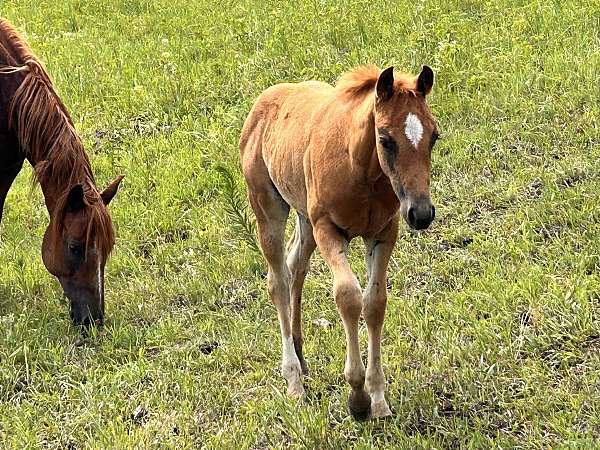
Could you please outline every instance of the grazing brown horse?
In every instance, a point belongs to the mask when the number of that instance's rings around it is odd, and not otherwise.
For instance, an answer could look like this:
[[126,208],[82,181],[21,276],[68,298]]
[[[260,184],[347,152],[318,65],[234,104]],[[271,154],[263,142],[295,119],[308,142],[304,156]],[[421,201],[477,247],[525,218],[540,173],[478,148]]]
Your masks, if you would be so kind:
[[[347,348],[344,375],[351,388],[348,407],[355,418],[380,417],[392,414],[384,397],[385,382],[381,364],[380,347],[386,303],[386,271],[397,237],[400,214],[413,229],[426,229],[434,219],[435,211],[429,192],[431,151],[437,137],[436,125],[425,99],[433,84],[433,71],[425,65],[418,77],[394,76],[393,67],[381,71],[372,67],[364,67],[344,74],[336,86],[314,81],[272,86],[261,94],[245,121],[240,140],[242,167],[249,191],[249,198],[257,219],[260,244],[268,265],[267,286],[279,318],[283,348],[282,375],[287,379],[289,395],[299,396],[304,393],[300,375],[308,371],[302,353],[301,294],[311,255],[317,246],[333,273],[335,301],[344,325]],[[348,242],[358,236],[364,238],[369,281],[363,293],[347,259]],[[368,359],[366,377],[359,346],[358,323],[362,312],[368,328]],[[295,232],[288,245],[289,255],[285,255],[284,234],[290,206],[298,211]]]
[[67,110],[55,92],[46,70],[16,31],[7,21],[0,19],[0,221],[6,196],[25,159],[34,167],[35,177],[43,192],[50,219],[43,241],[42,250],[43,261],[49,272],[57,277],[70,301],[71,317],[75,323],[81,325],[102,324],[104,311],[104,266],[114,243],[114,228],[106,206],[115,195],[122,177],[117,177],[102,193],[97,190],[88,157]]

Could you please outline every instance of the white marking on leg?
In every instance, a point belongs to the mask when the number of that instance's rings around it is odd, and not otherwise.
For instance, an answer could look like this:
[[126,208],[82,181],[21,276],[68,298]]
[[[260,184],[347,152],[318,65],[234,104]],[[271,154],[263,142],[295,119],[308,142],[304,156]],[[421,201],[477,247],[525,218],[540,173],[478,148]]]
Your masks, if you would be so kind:
[[378,391],[376,392],[371,393],[372,403],[374,404],[385,403],[384,391]]
[[299,365],[299,361],[295,352],[292,336],[282,337],[282,348],[283,360],[282,365],[284,368],[288,368],[293,367],[297,362]]
[[301,367],[300,362],[296,354],[292,336],[282,336],[282,374],[288,383],[288,391],[289,395],[296,397],[302,396],[304,393],[304,389],[302,385],[300,377],[301,373]]
[[421,122],[417,116],[410,112],[407,116],[405,124],[405,134],[414,147],[417,148],[423,134],[423,127]]

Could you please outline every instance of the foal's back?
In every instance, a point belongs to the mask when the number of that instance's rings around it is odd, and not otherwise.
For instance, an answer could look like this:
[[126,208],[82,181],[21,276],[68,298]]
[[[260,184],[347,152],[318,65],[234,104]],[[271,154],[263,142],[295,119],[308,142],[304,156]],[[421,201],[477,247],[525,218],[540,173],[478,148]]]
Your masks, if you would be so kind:
[[318,142],[320,147],[331,146],[333,140],[344,140],[344,133],[339,130],[342,126],[344,109],[337,100],[335,88],[327,83],[315,81],[308,81],[299,83],[286,83],[275,85],[267,89],[259,96],[246,120],[241,134],[240,145],[243,172],[251,185],[260,186],[266,182],[269,186],[275,185],[277,192],[290,206],[307,216],[306,172],[309,168],[307,150]]

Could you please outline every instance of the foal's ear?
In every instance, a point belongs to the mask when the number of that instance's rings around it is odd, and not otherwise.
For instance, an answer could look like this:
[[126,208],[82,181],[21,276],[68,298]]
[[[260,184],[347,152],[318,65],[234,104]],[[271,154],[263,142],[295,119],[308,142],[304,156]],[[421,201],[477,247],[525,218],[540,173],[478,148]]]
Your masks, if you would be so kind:
[[417,91],[425,96],[429,94],[432,88],[434,80],[434,74],[432,70],[429,66],[425,65],[422,68],[422,70],[417,79]]
[[83,184],[78,184],[73,186],[69,192],[67,196],[66,205],[67,211],[72,212],[77,212],[85,207]]
[[376,95],[378,100],[388,100],[393,96],[394,88],[393,66],[390,66],[381,72],[378,78],[376,86]]
[[105,205],[108,205],[115,195],[124,176],[125,175],[118,175],[100,194],[102,199]]

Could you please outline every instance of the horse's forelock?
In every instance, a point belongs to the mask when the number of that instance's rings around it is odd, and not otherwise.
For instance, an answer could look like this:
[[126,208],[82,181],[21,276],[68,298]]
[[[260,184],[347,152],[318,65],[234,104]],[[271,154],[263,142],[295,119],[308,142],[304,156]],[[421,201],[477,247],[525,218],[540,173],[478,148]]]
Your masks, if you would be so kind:
[[111,217],[99,194],[96,192],[96,199],[95,203],[89,206],[90,210],[90,219],[88,225],[87,238],[88,244],[92,234],[94,235],[97,250],[106,260],[111,252],[115,242],[115,235],[114,228]]
[[[84,203],[86,210],[87,217],[86,242],[86,252],[91,244],[95,244],[97,252],[106,260],[111,252],[115,242],[115,235],[112,220],[108,211],[96,189],[88,185],[84,190]],[[56,236],[60,236],[64,230],[65,220],[68,210],[68,205],[67,201],[70,188],[57,200],[55,207],[51,226],[53,227],[52,231]]]

